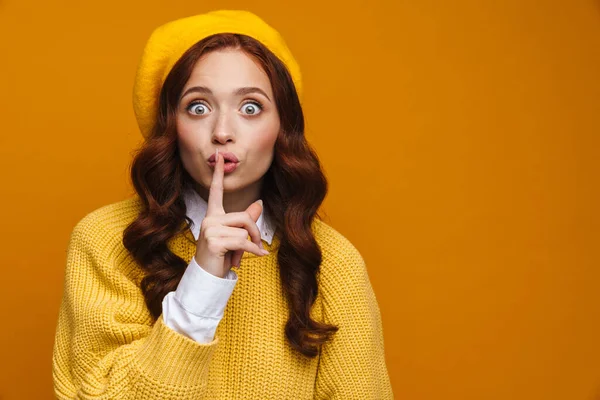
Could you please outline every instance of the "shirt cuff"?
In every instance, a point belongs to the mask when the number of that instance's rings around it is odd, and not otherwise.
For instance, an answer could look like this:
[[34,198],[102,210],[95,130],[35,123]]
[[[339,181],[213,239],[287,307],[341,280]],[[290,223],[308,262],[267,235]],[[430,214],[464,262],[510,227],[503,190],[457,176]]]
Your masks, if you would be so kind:
[[175,292],[174,296],[185,310],[197,316],[217,318],[222,318],[224,310],[237,282],[237,275],[234,271],[230,270],[226,278],[221,278],[211,274],[199,266],[193,256],[181,279]]

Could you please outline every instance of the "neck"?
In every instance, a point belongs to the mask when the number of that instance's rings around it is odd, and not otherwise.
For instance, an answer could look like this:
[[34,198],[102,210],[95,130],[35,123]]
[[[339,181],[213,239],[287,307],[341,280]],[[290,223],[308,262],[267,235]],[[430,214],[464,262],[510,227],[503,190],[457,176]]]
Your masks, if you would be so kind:
[[[248,207],[251,204],[260,198],[260,193],[262,182],[260,179],[259,181],[253,184],[232,192],[224,191],[223,194],[223,207],[226,213],[245,211]],[[195,186],[196,192],[206,201],[208,202],[209,190],[201,185],[197,184]]]

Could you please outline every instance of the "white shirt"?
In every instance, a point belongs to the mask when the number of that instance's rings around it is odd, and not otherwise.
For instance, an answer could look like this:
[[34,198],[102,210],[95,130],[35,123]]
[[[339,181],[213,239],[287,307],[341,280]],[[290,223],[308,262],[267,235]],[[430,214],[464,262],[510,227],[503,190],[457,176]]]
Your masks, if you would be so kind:
[[[237,275],[232,269],[224,279],[211,274],[199,266],[193,256],[175,291],[169,292],[162,301],[163,318],[166,325],[175,331],[184,335],[200,343],[208,343],[213,341],[216,329],[223,316],[224,310],[237,282]],[[186,215],[192,220],[191,229],[194,238],[198,240],[201,223],[206,214],[207,203],[197,192],[190,190],[183,194],[187,210]],[[274,233],[272,225],[262,212],[257,221],[257,225],[262,239],[271,244]]]

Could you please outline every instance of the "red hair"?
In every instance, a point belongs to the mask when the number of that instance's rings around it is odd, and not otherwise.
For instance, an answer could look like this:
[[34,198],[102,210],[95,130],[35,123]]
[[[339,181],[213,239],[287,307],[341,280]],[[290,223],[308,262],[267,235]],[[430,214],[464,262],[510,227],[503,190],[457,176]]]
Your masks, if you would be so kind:
[[272,222],[280,242],[277,257],[283,292],[287,300],[289,315],[285,328],[285,334],[291,346],[306,356],[315,357],[318,353],[320,345],[329,340],[339,327],[312,320],[309,314],[318,293],[317,277],[322,259],[321,250],[311,230],[314,218],[320,218],[317,212],[327,193],[327,182],[317,157],[304,137],[304,116],[293,81],[286,67],[274,54],[258,41],[246,35],[228,33],[209,36],[192,46],[176,63],[166,78],[160,93],[157,120],[150,136],[135,155],[131,167],[132,183],[143,204],[143,209],[134,221],[124,230],[123,244],[146,273],[140,284],[147,306],[155,320],[162,314],[162,300],[167,293],[176,289],[188,263],[170,251],[166,244],[169,239],[188,230],[192,221],[187,217],[183,193],[197,184],[184,168],[180,158],[177,142],[176,116],[179,97],[197,61],[208,52],[229,48],[242,50],[259,63],[269,78],[280,118],[281,128],[275,143],[273,163],[263,177],[261,196],[264,202],[264,211]]

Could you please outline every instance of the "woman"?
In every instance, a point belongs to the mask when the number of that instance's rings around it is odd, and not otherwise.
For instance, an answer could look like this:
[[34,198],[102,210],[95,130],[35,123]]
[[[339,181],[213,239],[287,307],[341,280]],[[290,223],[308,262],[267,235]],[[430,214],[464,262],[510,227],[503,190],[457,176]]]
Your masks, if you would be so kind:
[[63,300],[60,310],[53,357],[53,373],[56,396],[63,399],[389,399],[392,393],[384,357],[383,334],[379,308],[361,255],[347,239],[316,216],[328,188],[318,160],[304,139],[300,70],[280,35],[257,16],[247,11],[221,10],[169,22],[154,31],[146,45],[134,84],[134,110],[145,142],[133,161],[131,175],[137,196],[99,208],[83,218],[74,228],[69,243]]

